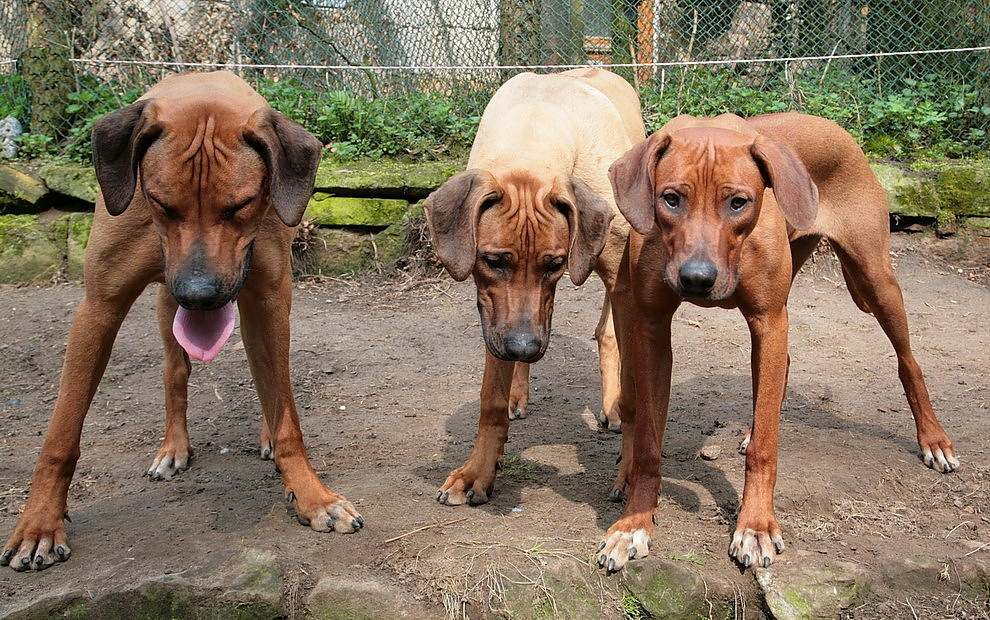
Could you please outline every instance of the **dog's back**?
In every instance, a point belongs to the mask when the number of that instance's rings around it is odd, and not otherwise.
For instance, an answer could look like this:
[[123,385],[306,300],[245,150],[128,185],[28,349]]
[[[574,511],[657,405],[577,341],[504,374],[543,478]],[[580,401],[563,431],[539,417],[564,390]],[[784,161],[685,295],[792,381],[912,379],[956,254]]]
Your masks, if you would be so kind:
[[593,68],[573,70],[558,74],[521,73],[508,80],[494,95],[485,110],[471,152],[467,168],[544,170],[548,172],[569,174],[580,178],[611,202],[611,192],[606,173],[609,164],[645,136],[637,93],[623,78],[602,69]]

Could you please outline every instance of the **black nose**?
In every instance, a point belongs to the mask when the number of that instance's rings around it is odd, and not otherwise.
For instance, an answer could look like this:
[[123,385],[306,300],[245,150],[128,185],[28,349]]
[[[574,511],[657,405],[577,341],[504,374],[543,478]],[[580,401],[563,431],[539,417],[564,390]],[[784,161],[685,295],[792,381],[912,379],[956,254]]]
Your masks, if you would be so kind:
[[686,297],[707,297],[715,283],[718,273],[716,266],[711,262],[703,260],[689,260],[682,265],[679,271],[679,277],[682,295]]
[[506,356],[516,361],[531,361],[539,355],[542,345],[540,339],[533,334],[528,332],[514,332],[507,334],[503,341]]
[[183,307],[190,310],[212,310],[222,306],[230,299],[226,288],[220,280],[211,274],[195,274],[182,276],[174,280],[170,289],[177,302]]

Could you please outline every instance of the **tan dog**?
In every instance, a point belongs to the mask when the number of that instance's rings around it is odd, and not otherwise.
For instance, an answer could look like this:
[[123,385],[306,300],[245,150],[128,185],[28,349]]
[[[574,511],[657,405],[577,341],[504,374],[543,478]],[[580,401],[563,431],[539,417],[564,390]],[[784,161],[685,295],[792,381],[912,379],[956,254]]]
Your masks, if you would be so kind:
[[743,565],[768,566],[784,546],[774,511],[779,416],[789,368],[787,300],[793,277],[823,237],[837,252],[849,291],[860,309],[874,314],[896,350],[900,377],[911,407],[925,464],[946,474],[959,466],[951,443],[933,413],[922,374],[912,354],[902,296],[889,259],[889,221],[885,195],[854,139],[836,124],[817,117],[788,113],[744,119],[730,114],[704,120],[682,115],[614,162],[610,172],[618,206],[633,228],[613,296],[622,362],[623,459],[615,489],[629,488],[628,502],[620,519],[609,529],[600,548],[599,565],[619,571],[630,558],[648,555],[660,480],[660,454],[670,395],[672,315],[682,301],[741,310],[751,330],[754,401],[753,426],[741,446],[746,455],[746,474],[741,506],[729,554]]
[[[520,74],[507,81],[495,94],[484,112],[465,172],[455,175],[425,201],[436,254],[456,281],[474,275],[484,339],[487,346],[478,434],[474,449],[464,465],[452,472],[436,495],[442,504],[485,503],[491,492],[503,454],[510,419],[525,417],[529,388],[529,364],[542,358],[548,344],[555,289],[566,265],[573,283],[582,284],[594,268],[611,289],[629,226],[616,213],[607,174],[608,164],[645,136],[636,93],[624,79],[602,69],[580,69],[552,75]],[[618,430],[619,360],[607,297],[596,333],[599,345],[603,398],[601,423]]]
[[189,355],[208,361],[217,354],[233,328],[233,300],[238,303],[247,355],[263,410],[262,456],[274,457],[299,520],[319,531],[353,532],[364,524],[359,514],[344,497],[325,488],[307,459],[293,398],[288,367],[291,290],[290,248],[294,233],[309,201],[322,146],[310,133],[270,107],[247,83],[229,72],[169,76],[132,105],[100,119],[93,130],[94,161],[101,190],[85,260],[86,295],[76,312],[68,344],[56,408],[34,472],[28,503],[0,557],[16,570],[43,569],[70,556],[63,518],[67,516],[67,492],[80,452],[80,437],[84,419],[106,367],[119,326],[138,295],[152,282],[159,282],[158,320],[165,351],[166,437],[148,473],[154,480],[180,473],[188,466],[191,451],[186,427],[187,383],[191,369]]

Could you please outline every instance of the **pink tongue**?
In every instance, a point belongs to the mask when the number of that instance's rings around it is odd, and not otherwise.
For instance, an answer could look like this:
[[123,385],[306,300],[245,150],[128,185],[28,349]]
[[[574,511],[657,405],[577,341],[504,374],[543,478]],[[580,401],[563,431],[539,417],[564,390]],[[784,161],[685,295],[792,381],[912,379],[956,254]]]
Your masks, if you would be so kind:
[[179,306],[173,324],[173,333],[177,341],[192,358],[202,361],[209,361],[215,358],[232,333],[234,326],[234,311],[233,301],[216,310],[188,310]]

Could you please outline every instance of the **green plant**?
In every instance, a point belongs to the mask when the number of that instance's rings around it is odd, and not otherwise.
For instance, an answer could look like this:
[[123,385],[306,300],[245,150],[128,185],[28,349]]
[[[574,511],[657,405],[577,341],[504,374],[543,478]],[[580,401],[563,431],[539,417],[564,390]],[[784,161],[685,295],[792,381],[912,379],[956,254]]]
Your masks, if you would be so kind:
[[50,136],[28,133],[23,133],[15,140],[18,144],[18,158],[24,160],[29,160],[47,157],[54,154],[54,139]]
[[29,92],[24,79],[18,75],[0,75],[0,119],[10,116],[17,118],[24,125],[29,115],[30,107]]
[[623,597],[621,603],[625,620],[645,620],[653,617],[643,606],[642,604],[632,593],[626,592]]

